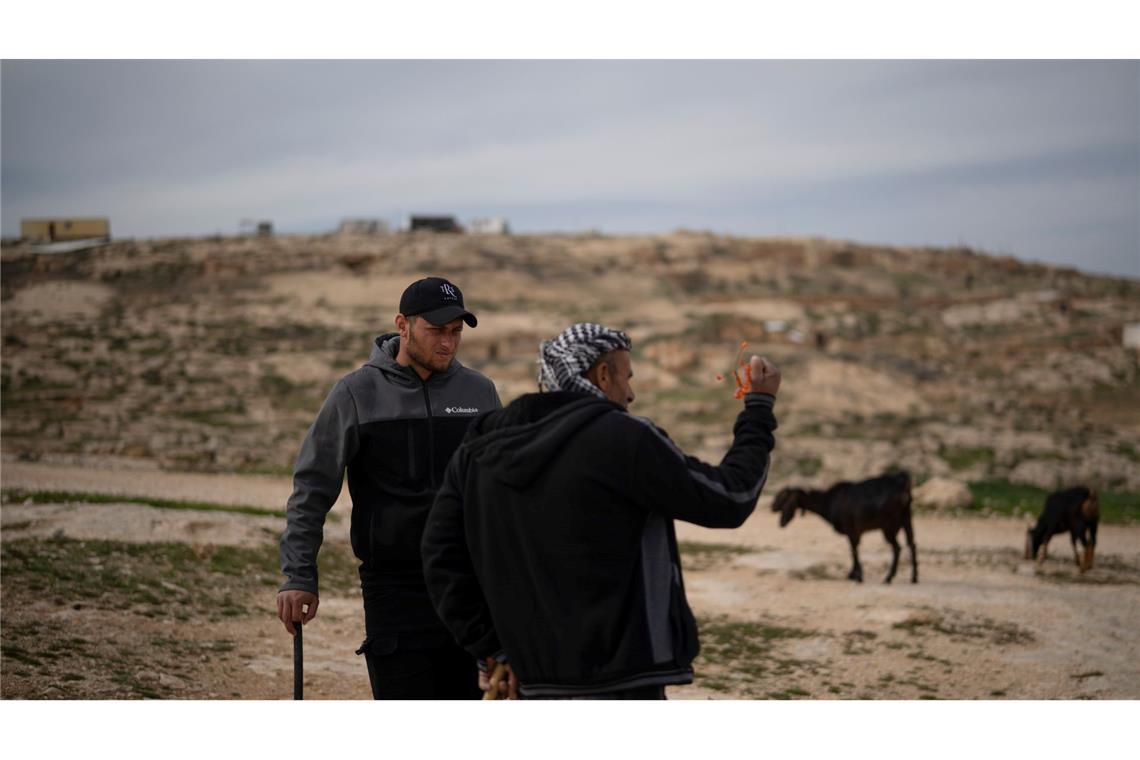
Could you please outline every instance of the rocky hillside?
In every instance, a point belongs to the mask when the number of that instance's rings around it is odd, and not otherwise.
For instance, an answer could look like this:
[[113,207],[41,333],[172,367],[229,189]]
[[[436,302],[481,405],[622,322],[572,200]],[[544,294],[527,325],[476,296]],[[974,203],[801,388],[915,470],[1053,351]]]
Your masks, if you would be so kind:
[[814,239],[749,239],[681,232],[654,237],[396,235],[381,237],[202,238],[118,242],[86,252],[43,255],[16,245],[2,251],[2,445],[5,458],[90,460],[115,456],[174,470],[287,473],[306,429],[334,380],[366,359],[373,336],[391,329],[400,292],[415,277],[441,273],[460,285],[481,325],[466,332],[460,359],[493,377],[505,401],[534,388],[536,343],[574,321],[593,320],[628,329],[635,341],[635,412],[655,419],[684,446],[713,460],[726,448],[734,408],[731,386],[714,379],[730,370],[740,340],[777,361],[784,374],[773,482],[823,483],[874,474],[892,465],[907,467],[921,480],[940,475],[968,481],[1007,480],[1046,487],[1080,481],[1116,489],[1140,490],[1140,369],[1136,351],[1122,348],[1122,325],[1140,321],[1140,281],[1093,276],[955,249],[900,249]]

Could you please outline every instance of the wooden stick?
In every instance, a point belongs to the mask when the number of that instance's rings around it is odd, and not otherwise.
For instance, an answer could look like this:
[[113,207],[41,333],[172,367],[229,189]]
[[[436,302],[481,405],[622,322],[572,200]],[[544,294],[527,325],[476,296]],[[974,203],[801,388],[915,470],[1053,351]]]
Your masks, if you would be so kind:
[[303,626],[300,621],[294,621],[294,629],[295,631],[293,643],[294,647],[294,700],[303,700],[303,641],[302,636]]

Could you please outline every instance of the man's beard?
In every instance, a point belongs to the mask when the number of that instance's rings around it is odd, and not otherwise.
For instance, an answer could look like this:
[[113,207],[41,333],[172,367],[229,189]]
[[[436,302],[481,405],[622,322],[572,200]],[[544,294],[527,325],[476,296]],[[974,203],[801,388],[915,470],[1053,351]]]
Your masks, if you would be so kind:
[[420,347],[413,339],[409,330],[407,346],[406,348],[409,358],[421,366],[426,368],[434,372],[444,372],[449,368],[453,357],[442,359],[433,353],[421,351]]

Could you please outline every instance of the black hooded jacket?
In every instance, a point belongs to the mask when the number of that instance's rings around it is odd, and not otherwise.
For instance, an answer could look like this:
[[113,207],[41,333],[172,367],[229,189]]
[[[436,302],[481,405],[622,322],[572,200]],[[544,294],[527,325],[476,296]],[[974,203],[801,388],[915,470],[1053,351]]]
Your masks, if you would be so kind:
[[751,513],[766,478],[775,424],[772,395],[749,394],[735,424],[733,445],[717,468],[684,454],[661,430],[606,400],[591,395],[559,392],[522,396],[506,408],[477,418],[449,465],[424,531],[422,551],[427,586],[438,614],[460,644],[478,659],[506,654],[526,696],[590,694],[640,686],[688,683],[692,679],[691,662],[698,652],[696,622],[686,601],[673,523],[674,518],[709,527],[739,527]]

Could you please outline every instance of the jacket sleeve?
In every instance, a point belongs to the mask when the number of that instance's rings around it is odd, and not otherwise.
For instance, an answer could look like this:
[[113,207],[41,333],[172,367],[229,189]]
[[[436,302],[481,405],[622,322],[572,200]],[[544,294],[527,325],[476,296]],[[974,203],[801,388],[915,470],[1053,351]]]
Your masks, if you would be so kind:
[[719,466],[713,466],[684,453],[658,428],[646,420],[640,420],[645,426],[634,456],[632,472],[634,493],[639,494],[639,502],[648,511],[711,528],[738,528],[753,511],[768,474],[769,456],[775,444],[773,433],[777,426],[773,411],[775,398],[769,394],[750,393],[745,398],[745,406],[734,424],[734,441]]
[[332,389],[303,441],[294,472],[293,492],[286,505],[286,528],[281,538],[279,553],[281,569],[287,580],[280,590],[302,590],[318,594],[317,555],[323,539],[323,528],[326,516],[340,494],[346,466],[358,449],[358,418],[355,403],[345,382],[341,380]]
[[441,487],[437,494],[424,531],[421,548],[426,585],[437,614],[459,644],[478,660],[501,655],[501,646],[467,546],[464,523],[462,494],[467,460],[465,448],[461,447],[450,461]]

